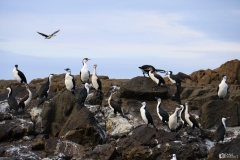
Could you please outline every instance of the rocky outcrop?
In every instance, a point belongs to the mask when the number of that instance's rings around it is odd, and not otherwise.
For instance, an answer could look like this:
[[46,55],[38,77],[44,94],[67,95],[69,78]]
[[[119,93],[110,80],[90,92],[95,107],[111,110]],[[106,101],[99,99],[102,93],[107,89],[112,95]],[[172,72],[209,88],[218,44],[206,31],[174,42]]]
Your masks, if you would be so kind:
[[132,79],[121,86],[120,91],[121,97],[124,98],[136,99],[143,100],[154,100],[155,98],[156,97],[167,98],[168,90],[169,89],[165,86],[159,86],[149,78],[147,77],[139,77],[141,76],[133,78]]
[[224,116],[230,117],[231,118],[227,120],[227,126],[239,126],[240,124],[240,105],[238,102],[225,100],[213,100],[215,101],[210,101],[204,104],[200,110],[201,122],[203,128],[207,128],[208,129],[213,127],[220,122],[221,122],[221,118]]
[[227,159],[239,159],[240,157],[240,144],[239,146],[240,142],[240,136],[239,134],[236,138],[229,142],[222,144],[218,144],[211,148],[210,152],[207,158],[212,160]]

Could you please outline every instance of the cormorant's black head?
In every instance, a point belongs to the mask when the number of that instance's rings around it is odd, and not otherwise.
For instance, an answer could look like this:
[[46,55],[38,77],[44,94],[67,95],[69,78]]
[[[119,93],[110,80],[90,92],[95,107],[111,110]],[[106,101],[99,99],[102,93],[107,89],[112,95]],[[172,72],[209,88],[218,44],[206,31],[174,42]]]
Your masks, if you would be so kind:
[[66,70],[67,72],[71,72],[72,71],[68,68],[65,68],[67,69],[63,69]]
[[18,68],[18,65],[16,63],[15,67]]
[[97,64],[96,64],[92,67],[96,68],[97,66]]
[[227,80],[227,76],[226,75],[222,75],[222,79]]
[[82,60],[83,66],[84,64],[85,63],[91,59],[89,58],[85,58]]

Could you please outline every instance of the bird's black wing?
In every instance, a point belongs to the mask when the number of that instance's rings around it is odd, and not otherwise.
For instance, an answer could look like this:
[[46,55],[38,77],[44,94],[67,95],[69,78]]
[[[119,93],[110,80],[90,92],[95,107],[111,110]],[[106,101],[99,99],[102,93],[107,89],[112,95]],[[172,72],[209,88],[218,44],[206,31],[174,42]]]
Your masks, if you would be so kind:
[[43,84],[39,90],[38,94],[40,98],[44,98],[43,97],[47,92],[49,89],[49,85],[50,84],[46,83],[44,84]]
[[87,91],[84,87],[80,92],[78,98],[78,104],[80,105],[84,103],[86,99],[88,94],[87,95]]
[[100,79],[98,77],[97,82],[99,86],[98,90],[102,90],[102,84]]
[[122,113],[121,106],[121,104],[111,99],[110,104],[114,109],[115,115],[116,113],[117,112]]
[[53,33],[50,35],[53,35],[59,32],[61,30],[58,30]]
[[180,80],[188,79],[192,80],[190,76],[184,73],[180,72],[175,76],[179,77]]
[[215,133],[214,138],[218,143],[221,139],[223,141],[225,133],[226,132],[224,127],[222,123],[216,130]]
[[190,117],[189,118],[190,120],[193,124],[195,126],[198,128],[199,128],[199,125],[196,119],[190,114],[189,113]]
[[19,70],[18,69],[18,74],[21,78],[21,80],[22,78],[21,83],[23,82],[27,84],[27,81],[25,75]]
[[151,115],[150,114],[147,109],[145,109],[145,113],[148,120],[148,124],[151,123],[149,124],[153,124],[153,120]]
[[18,105],[17,100],[13,97],[12,96],[8,98],[8,103],[10,107],[10,109],[18,110],[16,109],[18,109]]
[[75,80],[73,75],[70,76],[72,76],[73,88],[74,90],[75,88]]
[[169,115],[164,109],[160,107],[159,111],[161,116],[165,119],[166,119],[167,123],[169,120]]
[[154,76],[159,79],[159,84],[162,84],[160,83],[165,84],[165,79],[164,81],[163,77],[158,74],[157,75],[154,71]]
[[36,32],[45,37],[48,37],[48,35],[38,32]]

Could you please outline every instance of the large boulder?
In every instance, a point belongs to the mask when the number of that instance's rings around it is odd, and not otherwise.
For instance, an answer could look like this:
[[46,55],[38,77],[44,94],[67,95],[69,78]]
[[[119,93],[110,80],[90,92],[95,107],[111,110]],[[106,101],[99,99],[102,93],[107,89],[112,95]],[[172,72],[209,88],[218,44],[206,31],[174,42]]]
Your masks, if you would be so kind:
[[124,98],[134,99],[145,100],[155,100],[155,97],[167,98],[168,92],[168,88],[165,86],[157,86],[157,84],[150,79],[150,78],[138,76],[138,77],[133,78],[127,82],[122,85],[120,89],[121,97]]
[[211,149],[207,158],[212,160],[227,159],[239,159],[240,157],[240,139],[240,135],[239,135],[231,141],[223,144],[217,144],[213,147]]
[[227,100],[214,100],[206,103],[201,107],[200,111],[201,123],[203,127],[204,128],[208,129],[213,127],[219,124],[220,121],[221,123],[221,118],[224,116],[230,117],[231,118],[227,120],[227,126],[236,126],[240,125],[240,120],[239,122],[240,117],[239,112],[240,114],[240,105],[238,102]]

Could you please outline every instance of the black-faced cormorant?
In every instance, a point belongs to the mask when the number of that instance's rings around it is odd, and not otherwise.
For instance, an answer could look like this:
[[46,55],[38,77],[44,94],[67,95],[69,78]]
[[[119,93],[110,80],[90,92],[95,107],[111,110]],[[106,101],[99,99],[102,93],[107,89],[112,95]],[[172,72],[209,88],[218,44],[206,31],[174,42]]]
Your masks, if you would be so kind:
[[181,83],[184,79],[188,79],[192,80],[190,76],[184,73],[180,72],[178,74],[174,75],[173,76],[172,71],[168,71],[166,74],[169,79],[171,82],[176,84],[176,85],[181,87]]
[[189,126],[193,129],[196,127],[200,129],[199,126],[198,122],[197,121],[194,117],[195,116],[193,116],[189,113],[188,106],[188,102],[186,102],[185,105],[185,113],[184,111],[185,115],[185,119]]
[[50,35],[47,35],[40,32],[36,32],[45,37],[45,39],[49,39],[53,37],[53,36],[57,36],[55,34],[59,32],[60,30],[60,29],[56,31]]
[[15,96],[14,98],[12,94],[13,92],[13,91],[11,87],[9,85],[6,89],[10,92],[8,93],[8,97],[7,101],[8,99],[8,103],[11,111],[13,108],[15,111],[16,114],[19,108],[18,107],[18,103],[16,99],[15,100]]
[[121,104],[117,102],[112,99],[113,94],[117,93],[115,92],[111,92],[111,93],[108,99],[108,103],[109,107],[113,110],[115,115],[117,114],[117,112],[123,116],[124,117],[125,117],[122,112]]
[[25,75],[23,74],[24,73],[19,70],[18,69],[18,65],[16,64],[13,70],[13,74],[15,78],[19,83],[23,84],[23,83],[28,85],[27,82]]
[[154,69],[156,68],[151,65],[142,65],[144,66],[138,67],[142,70],[144,78],[146,73],[147,74],[149,75],[149,71],[148,68],[152,68],[154,72],[158,72],[165,73],[165,70],[158,69]]
[[157,130],[156,126],[154,125],[152,117],[148,110],[146,108],[146,102],[142,102],[142,107],[140,109],[141,116],[143,120],[147,125],[148,127],[148,124],[152,124],[155,129]]
[[217,93],[219,97],[219,99],[224,99],[225,95],[226,96],[228,92],[228,84],[226,82],[227,78],[224,74],[222,77],[222,80],[217,89]]
[[65,76],[65,85],[67,89],[67,90],[72,91],[70,92],[74,95],[75,86],[75,82],[74,77],[75,76],[71,75],[71,70],[69,68],[67,68],[63,70],[66,70],[67,72]]
[[46,83],[42,85],[37,94],[38,94],[40,100],[38,105],[40,105],[43,101],[43,97],[44,99],[44,96],[47,101],[49,91],[50,89],[51,84],[51,80],[54,74],[50,74]]
[[80,79],[82,83],[83,84],[88,82],[89,81],[90,73],[87,67],[87,63],[86,62],[90,60],[89,58],[85,58],[82,60],[83,66],[80,72]]
[[28,85],[26,85],[26,88],[28,92],[28,94],[27,94],[20,100],[18,104],[18,108],[22,108],[24,111],[24,109],[30,102],[32,98],[32,94],[31,90],[30,90]]
[[152,80],[159,86],[161,85],[159,84],[164,85],[165,83],[165,82],[163,78],[154,71],[153,72],[153,67],[152,69],[151,67],[147,69],[149,70],[149,75]]
[[90,87],[88,83],[86,83],[85,82],[84,87],[80,92],[78,98],[78,104],[77,109],[79,109],[84,106],[86,100],[89,92],[89,87]]
[[167,124],[169,120],[169,115],[161,106],[161,98],[155,97],[156,98],[158,102],[157,107],[157,113],[159,117],[163,123],[163,124]]
[[223,117],[222,119],[222,123],[219,125],[215,132],[214,138],[218,144],[219,141],[222,141],[223,144],[224,137],[226,132],[226,122],[225,124],[226,120],[230,117]]
[[93,66],[94,70],[92,76],[92,81],[93,87],[97,90],[102,90],[102,84],[100,80],[97,75],[96,70],[97,65],[96,64]]

